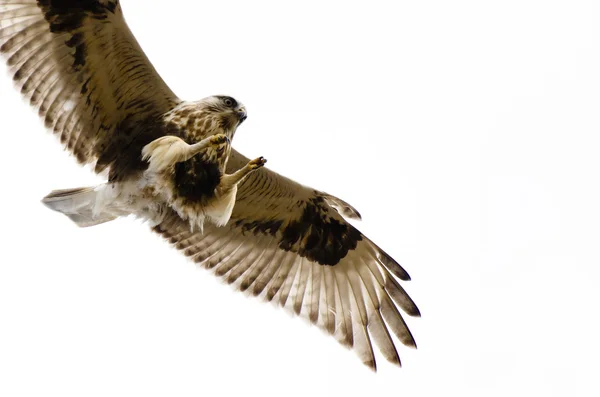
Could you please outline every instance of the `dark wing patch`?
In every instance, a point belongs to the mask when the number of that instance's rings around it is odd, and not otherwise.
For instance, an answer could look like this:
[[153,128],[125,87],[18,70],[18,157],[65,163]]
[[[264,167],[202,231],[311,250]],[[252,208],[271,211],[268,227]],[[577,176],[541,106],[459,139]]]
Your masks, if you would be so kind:
[[362,234],[351,225],[344,221],[336,218],[331,214],[331,210],[325,203],[323,197],[316,196],[305,202],[305,207],[300,218],[289,222],[282,231],[282,237],[279,243],[279,248],[296,253],[301,256],[319,264],[332,266],[336,264],[347,255],[348,251],[356,248],[358,241],[362,240]]
[[[111,167],[111,180],[125,177],[130,170],[139,166],[140,145],[153,137],[165,135],[160,130],[162,123],[154,124],[148,134],[137,127],[142,123],[154,122],[180,102],[154,69],[125,23],[118,1],[78,0],[0,0],[0,52],[6,59],[10,70],[21,92],[38,111],[45,124],[82,163],[96,163],[96,172]],[[115,164],[122,157],[129,159]],[[113,166],[120,170],[112,170]]]
[[325,200],[316,191],[314,196],[305,201],[297,202],[298,207],[303,209],[300,216],[285,223],[281,220],[250,220],[244,219],[233,221],[235,226],[240,227],[243,233],[247,232],[269,234],[278,237],[278,248],[295,253],[302,257],[323,265],[334,266],[347,255],[348,251],[355,249],[358,242],[362,240],[362,235],[356,228],[344,221],[335,217],[330,208],[325,204]]

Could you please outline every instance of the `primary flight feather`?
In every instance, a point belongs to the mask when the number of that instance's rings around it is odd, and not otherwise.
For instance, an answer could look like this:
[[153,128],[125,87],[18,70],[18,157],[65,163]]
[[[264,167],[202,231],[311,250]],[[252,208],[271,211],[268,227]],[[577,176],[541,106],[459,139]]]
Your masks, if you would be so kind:
[[343,344],[354,349],[364,363],[375,370],[374,342],[387,360],[401,365],[394,338],[408,346],[416,345],[400,311],[418,317],[419,311],[398,281],[411,279],[401,266],[343,218],[361,218],[357,211],[343,200],[297,183],[263,167],[266,161],[261,157],[251,161],[230,147],[238,126],[247,118],[245,106],[230,96],[212,96],[196,102],[182,101],[169,89],[148,60],[128,28],[117,0],[0,0],[0,50],[17,85],[48,127],[81,163],[93,165],[96,172],[107,172],[108,181],[101,186],[53,191],[42,201],[51,208],[63,213],[80,226],[91,226],[132,214],[148,221],[154,229],[185,255],[243,291],[276,302],[324,329]]

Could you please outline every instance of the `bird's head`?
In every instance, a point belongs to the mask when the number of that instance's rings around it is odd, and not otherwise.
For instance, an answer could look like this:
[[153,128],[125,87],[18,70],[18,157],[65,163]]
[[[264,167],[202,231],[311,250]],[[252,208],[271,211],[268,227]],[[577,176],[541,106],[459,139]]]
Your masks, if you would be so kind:
[[165,120],[168,124],[173,124],[178,128],[182,130],[187,137],[196,142],[207,137],[219,134],[223,134],[232,139],[237,128],[247,117],[246,109],[242,104],[233,98],[228,96],[211,96],[195,102],[184,102],[180,104],[164,116]]
[[209,135],[213,135],[219,133],[225,134],[232,138],[235,131],[240,124],[247,119],[247,114],[245,106],[232,97],[219,95],[208,97],[202,100],[198,104],[205,118],[211,121],[210,127],[207,122],[207,131],[202,131]]

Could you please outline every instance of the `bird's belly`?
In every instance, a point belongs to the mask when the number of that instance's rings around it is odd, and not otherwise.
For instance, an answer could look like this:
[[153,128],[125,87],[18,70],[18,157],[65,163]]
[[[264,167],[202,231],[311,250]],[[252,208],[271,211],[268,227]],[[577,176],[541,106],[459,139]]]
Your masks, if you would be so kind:
[[215,191],[221,180],[222,175],[217,163],[212,163],[204,161],[200,156],[196,156],[187,161],[176,164],[174,168],[173,179],[173,195],[190,203],[199,203],[204,204],[210,200],[215,196]]
[[235,186],[224,194],[218,186],[220,179],[220,175],[206,177],[207,172],[193,172],[193,168],[180,168],[180,174],[174,173],[153,174],[146,172],[140,180],[138,190],[144,193],[138,196],[124,193],[123,197],[128,199],[131,203],[149,217],[159,219],[164,213],[164,208],[171,208],[183,219],[189,221],[191,229],[203,229],[204,222],[208,221],[218,226],[223,226],[228,222],[231,216],[235,202],[237,190]]

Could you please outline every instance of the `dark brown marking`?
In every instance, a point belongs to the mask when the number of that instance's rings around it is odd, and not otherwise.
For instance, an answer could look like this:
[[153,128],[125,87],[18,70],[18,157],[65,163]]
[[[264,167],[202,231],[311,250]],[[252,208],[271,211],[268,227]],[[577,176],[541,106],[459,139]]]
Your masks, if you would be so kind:
[[284,221],[278,220],[257,220],[250,222],[244,222],[243,220],[239,220],[234,223],[234,226],[241,228],[242,234],[249,233],[253,233],[255,236],[259,233],[265,234],[269,234],[275,236],[281,227]]
[[45,18],[49,23],[51,32],[61,33],[64,32],[72,32],[81,27],[85,18],[90,17],[97,19],[107,19],[107,13],[114,13],[118,4],[118,0],[110,1],[105,4],[100,3],[98,0],[37,0],[38,6],[42,9]]
[[216,98],[217,98],[226,106],[232,109],[236,109],[239,105],[237,101],[233,98],[229,96],[217,95]]
[[298,220],[290,222],[285,228],[279,246],[282,250],[296,252],[301,256],[318,263],[331,266],[335,265],[347,255],[348,251],[355,249],[358,242],[362,240],[361,233],[351,225],[342,220],[338,220],[330,216],[327,205],[322,197],[316,196],[306,203],[302,216]]
[[83,26],[84,18],[106,19],[109,13],[114,13],[119,1],[111,1],[103,4],[96,0],[38,0],[38,7],[40,7],[49,26],[50,31],[54,33],[72,33],[71,38],[64,43],[69,47],[75,48],[72,66],[74,71],[80,71],[86,63],[87,49],[82,32],[75,32]]
[[177,163],[175,167],[175,188],[178,196],[194,202],[200,202],[214,197],[214,191],[220,182],[221,178],[221,174],[217,162],[211,163],[204,160],[201,155],[197,155],[188,161]]

